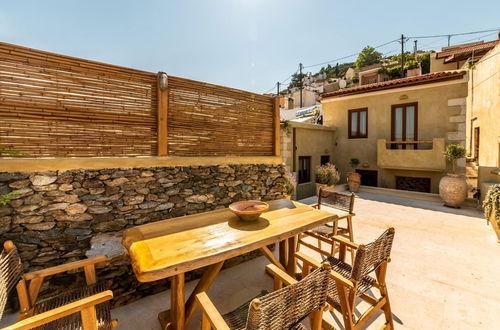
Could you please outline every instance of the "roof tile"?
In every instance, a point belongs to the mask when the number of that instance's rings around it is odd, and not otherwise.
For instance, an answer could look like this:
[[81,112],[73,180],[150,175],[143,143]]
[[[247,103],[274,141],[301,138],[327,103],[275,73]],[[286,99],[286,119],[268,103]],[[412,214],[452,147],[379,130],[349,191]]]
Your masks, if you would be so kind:
[[436,82],[456,79],[460,79],[465,75],[466,71],[462,70],[456,71],[447,71],[431,73],[423,75],[392,80],[378,83],[368,84],[326,93],[321,94],[321,99],[333,97],[340,97],[349,95],[365,93],[382,90],[391,89]]

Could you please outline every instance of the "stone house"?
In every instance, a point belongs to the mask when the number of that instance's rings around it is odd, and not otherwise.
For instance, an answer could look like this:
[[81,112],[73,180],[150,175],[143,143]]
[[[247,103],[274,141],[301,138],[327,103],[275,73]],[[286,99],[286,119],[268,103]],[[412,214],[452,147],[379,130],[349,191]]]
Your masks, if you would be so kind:
[[[345,181],[345,174],[352,170],[349,166],[349,159],[358,158],[362,164],[357,170],[362,176],[362,185],[437,193],[439,181],[449,168],[442,154],[446,144],[453,143],[465,144],[466,139],[465,128],[466,103],[468,90],[468,71],[461,70],[427,74],[354,87],[323,94],[321,101],[323,106],[324,124],[335,128],[333,147],[333,163],[338,166]],[[465,163],[461,162],[460,167],[463,172]]]

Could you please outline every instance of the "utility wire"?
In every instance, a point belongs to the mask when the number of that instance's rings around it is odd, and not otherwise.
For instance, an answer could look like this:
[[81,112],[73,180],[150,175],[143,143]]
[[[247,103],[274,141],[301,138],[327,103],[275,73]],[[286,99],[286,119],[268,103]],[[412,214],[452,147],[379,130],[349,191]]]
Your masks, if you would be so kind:
[[483,30],[479,31],[467,32],[451,34],[436,35],[424,36],[414,36],[408,37],[411,39],[421,39],[430,38],[447,37],[465,35],[476,34],[488,32],[499,31],[500,29],[500,28],[496,28],[496,29]]
[[[474,40],[489,36],[499,31],[500,28],[485,30],[476,31],[459,33],[438,35],[419,36],[415,36],[405,37],[404,44],[411,39],[419,39],[442,38],[451,38],[452,36],[456,36],[476,34],[488,32],[493,32],[486,35],[460,42],[465,43]],[[355,53],[344,56],[327,61],[319,63],[306,66],[303,66],[303,69],[305,69],[327,64],[356,56],[360,53],[359,52]],[[398,38],[374,47],[372,48],[377,49],[386,46],[395,42],[401,42],[400,38]],[[436,41],[419,46],[421,49],[428,46],[441,42],[441,39]],[[295,72],[282,81],[280,81],[280,84],[283,84],[291,78],[295,74],[300,70],[296,70]],[[274,86],[263,94],[266,94],[273,90],[277,86]],[[384,56],[397,50],[391,50],[391,51],[384,53],[383,56]]]
[[463,43],[467,43],[475,40],[479,40],[489,36],[497,34],[497,31],[495,31],[495,32],[484,35],[474,38],[466,40],[460,41],[457,42],[457,44]]
[[[296,70],[295,72],[286,78],[284,80],[280,81],[280,85],[285,83],[287,81],[292,78],[292,76],[298,72],[300,70]],[[272,87],[264,93],[262,94],[266,94],[270,92],[276,88],[276,85],[275,85]]]
[[[357,53],[352,54],[334,59],[327,61],[311,65],[306,66],[302,67],[305,69],[318,66],[327,64],[341,60],[356,56],[359,54],[359,50]],[[372,48],[377,49],[395,42],[399,41],[399,39],[395,39],[393,40],[392,40],[383,44],[382,44]]]

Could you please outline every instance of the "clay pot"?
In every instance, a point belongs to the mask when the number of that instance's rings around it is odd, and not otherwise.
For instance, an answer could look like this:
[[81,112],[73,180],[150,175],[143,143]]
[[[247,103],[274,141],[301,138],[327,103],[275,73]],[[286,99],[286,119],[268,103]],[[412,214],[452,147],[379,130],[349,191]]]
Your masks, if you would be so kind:
[[489,222],[493,229],[497,237],[497,242],[500,243],[500,234],[499,219],[497,219],[493,216],[491,216],[489,220]]
[[328,189],[332,189],[336,186],[335,185],[331,185],[331,186],[326,184],[322,184],[316,183],[316,195],[320,195],[319,194],[320,189],[326,190]]
[[270,206],[266,203],[261,201],[238,201],[240,202],[235,202],[229,205],[229,209],[235,214],[242,220],[247,221],[254,221],[258,219],[262,213],[268,210]]
[[453,174],[448,174],[441,179],[439,185],[439,192],[440,196],[443,200],[445,205],[448,206],[458,208],[463,204],[466,198],[467,194],[467,185],[465,177],[463,175]]
[[349,189],[352,192],[357,192],[359,188],[361,180],[361,176],[359,173],[355,172],[350,172],[347,177],[347,181]]

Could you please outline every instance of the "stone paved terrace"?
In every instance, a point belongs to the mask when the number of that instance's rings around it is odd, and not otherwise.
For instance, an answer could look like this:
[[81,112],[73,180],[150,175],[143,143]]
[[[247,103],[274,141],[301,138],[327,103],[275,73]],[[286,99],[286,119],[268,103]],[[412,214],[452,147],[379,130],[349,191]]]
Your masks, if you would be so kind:
[[[499,322],[500,290],[498,283],[500,276],[500,248],[491,229],[486,224],[481,212],[475,209],[465,208],[457,210],[443,207],[440,203],[362,192],[356,200],[355,209],[355,239],[358,243],[372,241],[389,226],[395,226],[396,235],[387,279],[396,328],[407,329],[498,329]],[[221,272],[208,293],[221,312],[227,312],[255,296],[262,290],[272,290],[272,280],[263,272],[268,259],[260,257]],[[142,299],[134,303],[113,310],[113,317],[120,319],[118,329],[161,329],[155,315],[169,306],[169,291]],[[328,314],[324,317],[337,328],[344,328],[334,320],[339,320],[339,315]],[[384,322],[383,315],[379,315],[368,328],[378,329]],[[188,329],[199,329],[199,311]],[[186,284],[187,290],[194,288],[195,281]],[[13,320],[11,316],[4,318],[4,323]],[[314,197],[305,201],[313,204]],[[361,312],[364,306],[360,304]]]

